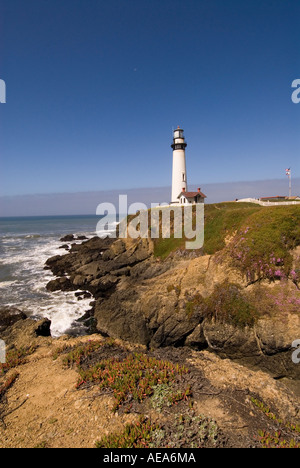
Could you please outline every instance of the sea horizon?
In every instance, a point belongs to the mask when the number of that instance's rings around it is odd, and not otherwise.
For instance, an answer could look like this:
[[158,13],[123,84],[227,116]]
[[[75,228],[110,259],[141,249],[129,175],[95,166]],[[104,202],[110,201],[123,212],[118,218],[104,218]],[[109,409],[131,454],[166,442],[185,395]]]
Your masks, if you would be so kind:
[[[75,295],[76,291],[72,292],[48,292],[46,288],[48,282],[55,278],[49,270],[45,270],[45,263],[47,259],[53,256],[66,254],[65,246],[75,242],[78,236],[84,236],[89,239],[97,235],[97,223],[102,216],[96,215],[51,215],[41,216],[0,217],[0,307],[14,307],[24,312],[27,316],[37,318],[47,318],[51,320],[51,332],[54,337],[67,333],[71,334],[85,332],[83,326],[79,326],[77,320],[85,314],[90,308],[91,299],[83,299],[79,301]],[[70,242],[65,242],[61,240],[68,234],[73,234],[75,239]]]
[[[169,203],[171,194],[171,186],[124,189],[118,189],[78,192],[28,194],[20,195],[0,195],[0,219],[14,217],[19,218],[28,217],[87,216],[96,216],[96,210],[99,204],[108,202],[114,204],[115,208],[119,206],[119,196],[126,193],[128,200],[128,206],[137,202],[143,203],[150,208],[151,203]],[[196,190],[199,186],[207,198],[205,204],[220,203],[231,200],[282,195],[288,196],[288,182],[284,174],[283,178],[239,182],[235,181],[229,182],[201,183],[201,178],[199,185],[189,184],[189,190]],[[292,194],[300,197],[300,178],[293,177]]]

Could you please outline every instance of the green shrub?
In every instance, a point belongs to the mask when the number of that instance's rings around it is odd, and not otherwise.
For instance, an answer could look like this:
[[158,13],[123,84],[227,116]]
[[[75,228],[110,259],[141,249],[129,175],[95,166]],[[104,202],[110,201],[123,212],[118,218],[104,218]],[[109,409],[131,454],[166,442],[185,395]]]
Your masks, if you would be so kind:
[[253,326],[258,318],[258,313],[256,309],[243,294],[240,286],[225,281],[225,282],[216,286],[213,293],[206,300],[206,316],[213,318],[217,321],[229,323],[240,327]]
[[191,297],[187,297],[187,301],[185,303],[185,311],[189,319],[192,318],[195,313],[198,312],[202,315],[206,311],[207,307],[207,305],[205,299],[198,293]]

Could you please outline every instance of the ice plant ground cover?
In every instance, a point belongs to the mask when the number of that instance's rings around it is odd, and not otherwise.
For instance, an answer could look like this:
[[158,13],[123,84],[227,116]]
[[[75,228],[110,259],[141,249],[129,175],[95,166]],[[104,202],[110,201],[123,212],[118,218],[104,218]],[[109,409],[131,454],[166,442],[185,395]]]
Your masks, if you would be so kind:
[[[115,412],[122,406],[133,400],[141,402],[147,397],[152,396],[157,385],[167,385],[171,386],[175,379],[188,372],[188,370],[182,366],[174,365],[170,362],[158,360],[154,358],[146,356],[140,353],[129,354],[124,360],[112,358],[107,359],[100,362],[85,371],[80,366],[78,369],[80,376],[78,383],[78,388],[81,386],[90,382],[98,383],[100,389],[111,389],[115,399],[113,410]],[[170,405],[187,398],[190,396],[190,388],[188,387],[182,390],[170,391],[167,398]]]
[[[181,403],[184,407],[177,406],[183,413],[174,412],[174,418],[170,426],[151,421],[149,417],[141,414],[138,421],[125,426],[123,431],[104,436],[95,443],[95,448],[144,448],[159,447],[174,448],[185,447],[188,442],[190,447],[214,447],[218,444],[219,430],[217,423],[211,418],[194,414],[191,385],[187,385],[183,377],[190,375],[190,369],[184,366],[140,352],[134,352],[117,344],[113,339],[88,342],[78,346],[69,348],[66,344],[52,355],[55,360],[62,354],[64,366],[69,367],[75,365],[79,374],[77,389],[92,385],[98,386],[104,393],[111,392],[115,400],[111,412],[122,411],[128,413],[138,408],[138,414],[144,406],[133,408],[132,401],[138,404],[149,403],[151,409],[160,413],[165,409],[175,407]],[[109,353],[113,356],[104,359]]]
[[[221,447],[226,444],[226,440],[216,420],[194,410],[201,409],[196,402],[197,391],[215,395],[220,394],[208,386],[206,390],[201,386],[198,374],[193,376],[195,367],[186,367],[171,360],[157,358],[150,353],[136,352],[112,339],[93,341],[69,347],[67,344],[55,352],[54,359],[62,354],[62,362],[66,367],[75,366],[79,374],[77,391],[95,386],[101,389],[96,398],[109,394],[113,397],[112,412],[118,411],[118,415],[131,413],[136,416],[120,430],[100,434],[95,443],[95,448],[180,448]],[[250,393],[242,405],[249,405],[249,413],[258,415],[259,425],[253,433],[253,443],[264,448],[299,448],[299,425],[280,418],[273,409]]]

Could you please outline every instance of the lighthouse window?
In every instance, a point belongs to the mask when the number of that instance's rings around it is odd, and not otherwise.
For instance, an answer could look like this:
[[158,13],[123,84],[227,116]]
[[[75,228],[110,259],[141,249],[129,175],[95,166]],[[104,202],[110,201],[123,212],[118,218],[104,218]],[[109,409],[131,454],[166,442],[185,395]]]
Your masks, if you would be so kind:
[[174,138],[179,138],[183,139],[184,138],[183,134],[183,130],[175,130],[174,133]]
[[185,182],[185,175],[186,174],[182,173],[182,181]]

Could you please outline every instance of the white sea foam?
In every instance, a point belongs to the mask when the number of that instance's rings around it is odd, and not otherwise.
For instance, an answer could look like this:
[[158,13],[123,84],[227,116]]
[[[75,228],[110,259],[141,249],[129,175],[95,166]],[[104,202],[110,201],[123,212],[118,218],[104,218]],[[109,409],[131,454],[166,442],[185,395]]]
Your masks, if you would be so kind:
[[0,289],[4,289],[9,287],[16,283],[16,281],[2,281],[4,282],[0,282]]
[[64,333],[72,327],[73,322],[83,316],[86,311],[90,309],[90,305],[91,299],[83,299],[79,302],[73,292],[65,292],[57,291],[48,295],[48,299],[44,299],[43,305],[36,305],[35,314],[47,318],[51,321],[51,332],[52,336],[57,337]]
[[[38,236],[32,235],[1,239],[2,247],[0,265],[0,269],[9,268],[9,277],[5,278],[0,283],[1,294],[0,295],[0,301],[2,305],[7,305],[18,307],[30,316],[39,317],[45,317],[51,320],[51,332],[52,336],[59,336],[72,327],[73,322],[83,316],[86,311],[90,309],[90,305],[91,299],[82,299],[79,302],[74,292],[47,292],[46,287],[47,283],[54,278],[50,270],[44,270],[46,260],[53,256],[66,254],[59,248],[61,245],[59,238]],[[90,232],[81,232],[77,235],[84,235],[89,238],[92,237]]]

